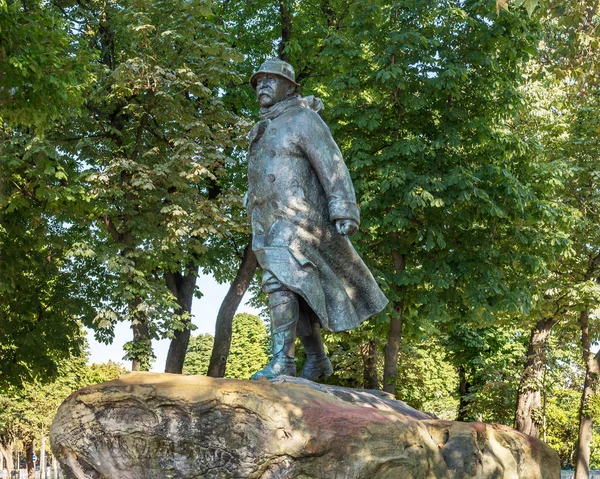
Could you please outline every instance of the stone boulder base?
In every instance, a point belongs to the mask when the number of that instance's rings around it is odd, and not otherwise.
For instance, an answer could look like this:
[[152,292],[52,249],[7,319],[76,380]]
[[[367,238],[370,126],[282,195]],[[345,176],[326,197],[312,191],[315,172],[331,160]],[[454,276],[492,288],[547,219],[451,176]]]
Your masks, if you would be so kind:
[[558,455],[542,442],[504,426],[437,420],[381,393],[319,385],[302,379],[284,378],[274,381],[248,381],[150,373],[130,373],[119,379],[83,389],[70,396],[59,409],[51,428],[52,449],[70,478],[83,479],[251,478],[378,479],[497,479],[560,479],[560,468]]

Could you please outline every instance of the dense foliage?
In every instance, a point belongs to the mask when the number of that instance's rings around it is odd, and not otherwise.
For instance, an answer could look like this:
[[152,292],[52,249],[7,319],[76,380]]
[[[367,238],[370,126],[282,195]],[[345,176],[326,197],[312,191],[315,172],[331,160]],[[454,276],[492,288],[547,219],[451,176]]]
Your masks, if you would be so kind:
[[[232,329],[231,347],[227,362],[225,377],[241,379],[248,379],[269,361],[267,350],[269,342],[266,328],[264,323],[258,316],[242,313],[234,317]],[[184,365],[183,374],[207,374],[214,338],[208,334],[200,334],[191,338]]]
[[48,440],[50,425],[59,406],[70,394],[84,387],[120,377],[126,371],[122,366],[114,362],[86,365],[87,357],[82,355],[68,361],[62,361],[56,377],[51,383],[36,380],[28,382],[19,387],[11,387],[0,391],[0,463],[5,460],[8,469],[12,469],[19,454],[30,462],[33,454],[37,452],[40,459],[46,450],[50,456]]
[[[125,349],[135,368],[146,369],[153,359],[152,339],[171,338],[173,351],[187,350],[184,373],[205,374],[214,339],[203,334],[188,343],[191,299],[199,270],[212,273],[220,282],[234,279],[247,243],[248,226],[241,201],[245,187],[244,135],[256,118],[257,106],[247,78],[267,57],[278,56],[293,63],[304,92],[324,99],[324,116],[341,148],[353,178],[362,214],[361,232],[352,240],[390,300],[389,308],[354,331],[324,337],[335,371],[329,382],[352,387],[382,388],[411,404],[446,419],[479,420],[526,427],[557,449],[565,466],[600,465],[597,386],[600,358],[593,346],[600,337],[598,317],[600,254],[598,175],[600,168],[600,16],[597,2],[538,0],[398,0],[214,1],[154,0],[0,0],[0,389],[5,406],[0,426],[25,436],[47,425],[22,412],[23,397],[46,397],[48,415],[65,380],[65,365],[79,361],[84,344],[80,325],[93,326],[99,339],[111,342],[115,322],[128,321],[133,337]],[[266,326],[256,316],[235,316],[225,376],[246,379],[268,360]],[[28,420],[17,425],[6,419],[11,411]],[[258,304],[262,301],[256,282],[251,286]],[[52,394],[42,392],[57,377]],[[298,368],[304,359],[299,347]]]

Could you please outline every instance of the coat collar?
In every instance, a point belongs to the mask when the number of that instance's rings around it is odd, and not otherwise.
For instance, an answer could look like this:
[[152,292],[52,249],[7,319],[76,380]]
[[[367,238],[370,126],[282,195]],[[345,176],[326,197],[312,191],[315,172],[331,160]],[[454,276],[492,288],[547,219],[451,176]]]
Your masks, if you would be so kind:
[[262,109],[259,116],[261,121],[257,122],[248,135],[249,146],[251,147],[253,143],[261,138],[270,120],[272,120],[280,116],[289,109],[294,107],[307,108],[319,113],[324,109],[323,103],[320,99],[313,96],[304,97],[298,96],[292,96],[277,103],[271,107]]
[[312,96],[307,97],[293,96],[280,101],[274,105],[268,108],[262,108],[258,117],[262,120],[271,120],[281,116],[284,112],[293,107],[308,108],[313,110],[316,112],[321,112],[324,108],[323,102],[319,99]]

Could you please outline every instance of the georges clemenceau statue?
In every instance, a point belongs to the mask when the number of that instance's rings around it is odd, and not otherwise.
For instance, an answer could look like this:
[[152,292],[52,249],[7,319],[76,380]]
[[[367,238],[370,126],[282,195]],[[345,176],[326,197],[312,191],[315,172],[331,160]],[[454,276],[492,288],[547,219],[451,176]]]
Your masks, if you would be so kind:
[[324,351],[320,328],[332,331],[343,331],[358,327],[360,323],[382,310],[388,302],[370,272],[349,241],[348,236],[358,232],[360,216],[350,176],[339,149],[328,128],[319,115],[324,106],[318,98],[297,96],[294,68],[289,64],[276,58],[264,62],[250,81],[261,107],[260,120],[249,133],[248,192],[245,200],[252,227],[252,247],[263,270],[262,288],[269,298],[273,358],[265,368],[255,373],[252,379],[265,378],[271,379],[283,375],[295,376],[295,337],[299,337],[308,356],[301,377],[312,380],[329,376],[333,373],[332,366]]

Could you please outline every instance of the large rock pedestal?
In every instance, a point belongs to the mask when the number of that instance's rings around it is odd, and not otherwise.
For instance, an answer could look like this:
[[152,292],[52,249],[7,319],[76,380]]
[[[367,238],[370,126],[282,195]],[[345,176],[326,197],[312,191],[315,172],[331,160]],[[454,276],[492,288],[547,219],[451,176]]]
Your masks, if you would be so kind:
[[377,393],[326,386],[295,378],[285,378],[275,381],[249,381],[148,373],[130,373],[119,379],[83,389],[70,396],[59,409],[51,428],[52,449],[70,478],[85,479],[249,478],[388,479],[464,479],[469,478],[552,479],[561,477],[558,455],[544,443],[504,426],[441,421]]

